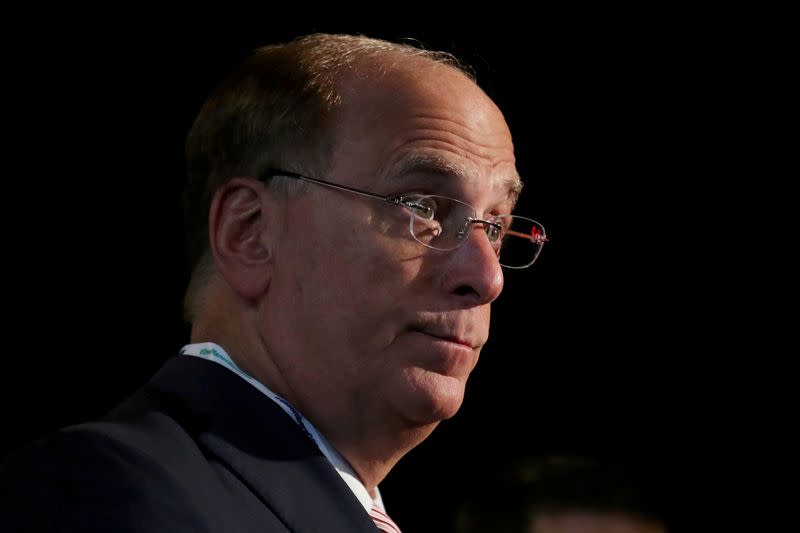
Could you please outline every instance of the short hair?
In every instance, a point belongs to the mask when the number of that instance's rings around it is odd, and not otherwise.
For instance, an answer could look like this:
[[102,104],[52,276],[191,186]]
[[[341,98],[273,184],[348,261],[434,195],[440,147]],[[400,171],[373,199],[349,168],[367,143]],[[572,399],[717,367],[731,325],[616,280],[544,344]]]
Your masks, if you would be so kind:
[[387,72],[392,66],[386,59],[394,57],[418,57],[449,66],[461,72],[474,81],[472,72],[449,53],[429,50],[413,45],[351,35],[311,34],[284,44],[270,45],[254,50],[212,94],[203,106],[188,135],[186,143],[187,179],[183,195],[188,265],[192,275],[184,299],[185,318],[191,323],[201,302],[201,290],[213,269],[208,238],[208,217],[211,200],[216,190],[234,176],[258,176],[268,168],[282,168],[315,175],[323,174],[329,162],[333,146],[331,135],[336,109],[342,103],[341,86],[344,75],[361,74],[362,65],[378,66],[380,72]]

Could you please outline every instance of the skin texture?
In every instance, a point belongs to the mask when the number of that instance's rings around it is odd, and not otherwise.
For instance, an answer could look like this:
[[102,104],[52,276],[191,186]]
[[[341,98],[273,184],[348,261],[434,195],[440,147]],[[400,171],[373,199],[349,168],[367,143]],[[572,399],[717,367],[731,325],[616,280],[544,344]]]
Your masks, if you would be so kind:
[[[485,233],[477,225],[462,247],[448,253],[431,250],[411,239],[406,211],[375,200],[313,185],[295,196],[280,196],[252,178],[240,176],[217,191],[210,212],[211,243],[217,274],[208,293],[207,304],[193,327],[192,342],[213,341],[224,346],[239,365],[296,406],[347,459],[371,491],[404,454],[427,437],[440,421],[454,415],[463,401],[465,384],[489,335],[490,305],[503,289],[503,273]],[[417,192],[450,196],[474,206],[479,217],[511,212],[517,176],[510,133],[500,111],[476,85],[454,69],[419,59],[393,58],[388,73],[367,67],[358,77],[342,80],[343,100],[334,134],[335,144],[329,172],[319,178],[381,194]]]

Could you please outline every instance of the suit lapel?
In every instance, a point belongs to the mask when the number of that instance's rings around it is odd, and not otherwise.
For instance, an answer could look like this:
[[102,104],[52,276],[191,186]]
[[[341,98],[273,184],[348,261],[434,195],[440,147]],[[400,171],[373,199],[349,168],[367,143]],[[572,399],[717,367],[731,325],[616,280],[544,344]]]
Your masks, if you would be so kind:
[[181,423],[208,452],[227,467],[285,522],[289,529],[298,533],[333,532],[375,532],[375,526],[363,507],[319,449],[286,413],[269,398],[232,372],[218,364],[194,357],[182,355],[171,358],[151,381],[150,386],[180,399],[184,407]]

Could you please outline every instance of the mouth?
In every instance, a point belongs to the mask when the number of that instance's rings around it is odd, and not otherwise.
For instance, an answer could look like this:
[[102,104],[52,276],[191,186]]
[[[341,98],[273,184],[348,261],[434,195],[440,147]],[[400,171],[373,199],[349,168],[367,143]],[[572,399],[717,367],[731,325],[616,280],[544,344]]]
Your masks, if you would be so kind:
[[457,344],[470,349],[475,349],[479,346],[469,340],[459,336],[459,335],[443,331],[433,330],[423,327],[411,327],[410,331],[424,334],[434,338]]

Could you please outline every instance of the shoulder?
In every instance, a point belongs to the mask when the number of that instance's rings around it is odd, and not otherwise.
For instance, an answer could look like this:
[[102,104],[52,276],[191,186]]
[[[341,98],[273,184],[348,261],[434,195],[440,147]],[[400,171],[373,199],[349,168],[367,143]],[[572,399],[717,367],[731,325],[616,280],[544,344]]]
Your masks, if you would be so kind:
[[147,439],[142,431],[113,424],[93,424],[60,431],[8,457],[0,468],[0,492],[1,496],[0,527],[4,528],[12,524],[20,526],[10,529],[23,531],[35,524],[37,530],[58,530],[63,526],[71,530],[94,531],[98,530],[133,531],[148,530],[148,524],[163,530],[180,531],[202,531],[203,527],[195,521],[197,514],[188,502],[183,485],[156,452],[157,447],[142,445]]

